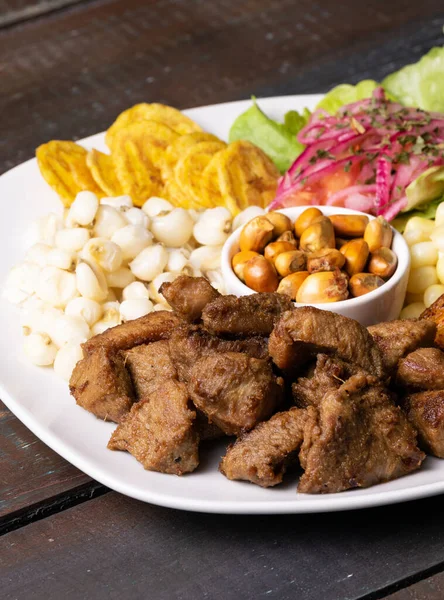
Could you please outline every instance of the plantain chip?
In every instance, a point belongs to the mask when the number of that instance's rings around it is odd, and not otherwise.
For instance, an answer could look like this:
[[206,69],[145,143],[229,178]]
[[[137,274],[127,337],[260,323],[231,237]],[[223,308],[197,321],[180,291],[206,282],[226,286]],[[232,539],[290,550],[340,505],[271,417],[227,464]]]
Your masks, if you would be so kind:
[[135,205],[141,207],[150,196],[162,195],[163,185],[160,176],[160,172],[155,168],[147,155],[144,151],[143,145],[139,145],[130,137],[121,136],[121,139],[116,140],[113,151],[112,156],[116,171],[117,177],[122,189],[123,193],[130,195]]
[[53,140],[38,147],[36,151],[36,156],[39,168],[42,175],[46,181],[60,197],[65,207],[69,207],[75,198],[78,192],[85,190],[91,191],[95,193],[99,196],[103,196],[103,192],[95,182],[86,164],[87,151],[81,146],[71,141],[65,141]]
[[225,148],[226,144],[221,141],[215,141],[211,142],[200,142],[189,148],[185,155],[180,158],[174,169],[174,181],[181,189],[184,196],[188,198],[191,208],[208,208],[201,195],[201,179],[204,170],[210,162],[213,156]]
[[180,158],[186,153],[188,149],[198,143],[206,141],[220,141],[215,135],[205,132],[193,132],[179,137],[167,148],[162,158],[161,165],[161,172],[163,180],[166,181],[173,176],[174,167]]
[[204,195],[213,193],[215,202],[219,201],[220,195],[223,202],[234,216],[252,204],[265,208],[275,197],[279,175],[278,171],[270,159],[259,148],[247,141],[237,141],[232,143],[222,152],[213,165],[209,164],[209,174],[205,172],[201,187],[207,186]]
[[[203,203],[207,206],[215,207],[216,206],[225,206],[224,198],[222,196],[219,175],[223,168],[224,158],[224,151],[221,151],[214,155],[202,175],[200,189],[200,194]],[[232,213],[237,215],[237,210]]]
[[127,126],[132,123],[146,120],[159,122],[166,125],[180,135],[184,135],[189,133],[202,131],[201,127],[189,118],[184,115],[178,110],[169,106],[157,103],[140,103],[122,112],[108,130],[106,134],[106,143],[112,149],[116,133]]
[[87,153],[86,163],[94,180],[103,191],[103,192],[109,196],[118,196],[123,194],[123,190],[117,177],[115,167],[112,156],[103,153],[94,149]]

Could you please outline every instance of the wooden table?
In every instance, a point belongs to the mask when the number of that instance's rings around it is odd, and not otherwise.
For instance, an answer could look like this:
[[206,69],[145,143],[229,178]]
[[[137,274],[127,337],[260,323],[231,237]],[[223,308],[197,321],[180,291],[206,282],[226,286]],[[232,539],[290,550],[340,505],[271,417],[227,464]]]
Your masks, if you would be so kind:
[[[355,512],[320,515],[251,517],[200,515],[146,505],[105,489],[52,452],[0,404],[0,510],[2,579],[0,597],[7,599],[151,598],[157,600],[237,600],[267,598],[314,600],[376,599],[411,600],[444,598],[444,500],[440,497],[402,505]],[[35,146],[52,138],[67,139],[89,135],[107,127],[119,111],[139,101],[160,101],[183,107],[256,96],[324,91],[334,84],[370,77],[378,79],[401,65],[416,60],[431,47],[443,43],[444,7],[441,0],[403,1],[243,0],[0,0],[0,173],[33,156]]]

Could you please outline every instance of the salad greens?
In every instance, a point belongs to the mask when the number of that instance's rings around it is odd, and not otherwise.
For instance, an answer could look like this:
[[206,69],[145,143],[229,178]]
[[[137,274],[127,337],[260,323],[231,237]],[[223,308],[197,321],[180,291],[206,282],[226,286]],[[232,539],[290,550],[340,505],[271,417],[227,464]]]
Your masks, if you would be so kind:
[[304,147],[296,138],[297,133],[307,124],[311,112],[307,109],[301,114],[294,110],[290,111],[285,115],[283,124],[268,117],[259,107],[253,97],[253,106],[237,118],[230,129],[229,138],[230,143],[237,140],[248,140],[263,150],[275,164],[281,173],[285,172],[291,165],[295,159],[302,151]]
[[345,84],[341,84],[335,87],[326,94],[322,100],[318,103],[316,108],[325,110],[331,114],[335,114],[342,106],[367,98],[371,97],[373,92],[379,85],[375,80],[364,80],[355,85]]

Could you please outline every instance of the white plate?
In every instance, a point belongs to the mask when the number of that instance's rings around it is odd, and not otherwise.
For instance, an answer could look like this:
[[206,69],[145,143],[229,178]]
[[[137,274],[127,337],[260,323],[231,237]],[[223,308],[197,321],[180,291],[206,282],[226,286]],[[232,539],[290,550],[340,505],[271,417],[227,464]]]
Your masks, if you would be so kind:
[[[17,310],[2,299],[0,303],[0,356],[0,397],[22,422],[45,443],[77,467],[106,486],[136,499],[164,506],[201,512],[258,514],[316,512],[355,509],[399,502],[438,494],[444,491],[444,461],[428,457],[420,471],[392,482],[364,489],[323,496],[304,495],[296,493],[296,481],[292,478],[284,485],[264,490],[248,483],[229,481],[217,471],[218,462],[225,449],[218,445],[205,455],[197,472],[181,477],[144,471],[141,465],[128,453],[107,451],[106,444],[115,425],[102,422],[76,405],[68,390],[68,386],[49,369],[38,368],[28,363],[22,352],[22,338]],[[62,213],[60,202],[41,177],[35,160],[30,160],[0,177],[0,199],[3,212],[0,222],[0,279],[2,283],[10,267],[24,257],[24,230],[34,219],[49,212]],[[186,112],[207,130],[225,138],[235,117],[251,105],[250,100],[192,109]],[[320,96],[289,96],[261,100],[260,104],[269,115],[280,118],[289,109],[313,108]],[[85,146],[105,149],[103,133],[82,140]]]

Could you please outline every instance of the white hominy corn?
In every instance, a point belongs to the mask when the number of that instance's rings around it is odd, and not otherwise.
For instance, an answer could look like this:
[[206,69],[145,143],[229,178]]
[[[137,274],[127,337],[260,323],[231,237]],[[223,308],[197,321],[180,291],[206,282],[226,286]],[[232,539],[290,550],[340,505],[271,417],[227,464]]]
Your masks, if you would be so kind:
[[151,197],[142,205],[142,210],[148,217],[152,218],[162,213],[171,211],[174,207],[171,203],[164,199],[159,197]]
[[183,249],[170,249],[168,252],[168,261],[166,267],[167,272],[168,271],[181,273],[187,267],[190,254],[191,253]]
[[401,312],[400,317],[402,319],[415,319],[419,317],[426,307],[423,303],[412,303],[404,308]]
[[61,269],[70,271],[74,269],[77,261],[76,254],[70,251],[58,248],[54,248],[48,253],[47,260],[47,265],[57,267]]
[[115,197],[105,197],[100,200],[100,205],[105,205],[113,207],[117,210],[125,212],[125,210],[133,208],[133,203],[130,196],[126,195]]
[[54,364],[54,370],[57,375],[68,381],[70,380],[74,368],[79,361],[83,359],[83,352],[80,344],[66,344],[59,349],[55,357]]
[[94,224],[94,236],[97,237],[110,239],[117,230],[126,226],[127,222],[122,212],[110,206],[105,205],[101,205],[97,212]]
[[148,229],[150,225],[150,220],[148,216],[139,208],[134,207],[124,212],[124,216],[127,221],[129,225],[140,226],[144,228],[144,229]]
[[426,289],[430,286],[438,283],[437,270],[432,266],[423,266],[410,271],[409,279],[407,289],[408,292],[417,294],[424,293]]
[[55,318],[53,324],[48,332],[55,345],[59,348],[63,347],[66,343],[75,344],[79,344],[85,342],[90,336],[90,330],[88,325],[82,317],[76,316],[71,316],[65,314]]
[[438,261],[436,265],[436,273],[440,283],[444,284],[444,253],[439,253],[439,256]]
[[204,271],[218,269],[220,266],[220,259],[222,250],[222,246],[201,246],[191,252],[189,263],[194,267],[192,268]]
[[435,227],[435,223],[433,220],[420,217],[412,217],[407,221],[405,228],[404,233],[409,233],[412,231],[422,231],[429,237]]
[[106,302],[103,306],[104,312],[102,318],[98,321],[92,326],[91,331],[92,335],[96,335],[103,332],[111,327],[121,324],[121,320],[119,306],[119,302]]
[[216,270],[210,270],[206,272],[206,276],[210,282],[213,287],[222,294],[226,294],[225,282],[222,275],[220,271]]
[[48,266],[43,269],[40,274],[36,289],[36,293],[42,300],[55,307],[64,307],[72,299],[77,295],[76,276],[72,273],[56,267]]
[[122,250],[123,260],[128,261],[134,259],[143,249],[151,245],[153,237],[151,233],[147,229],[140,225],[127,225],[115,232],[111,238],[113,242],[119,246]]
[[157,303],[159,304],[155,304],[153,310],[154,312],[163,311],[172,311],[172,308],[167,304]]
[[103,311],[102,306],[97,302],[88,298],[78,297],[70,301],[65,308],[65,314],[69,316],[78,317],[82,318],[90,327],[102,317]]
[[11,269],[4,284],[3,295],[9,301],[15,304],[19,304],[28,299],[36,291],[40,279],[41,269],[37,264],[25,261],[26,262],[20,263]]
[[128,267],[122,267],[112,273],[107,273],[106,277],[109,288],[124,288],[131,284],[135,280],[135,276],[132,272]]
[[67,222],[71,224],[77,224],[83,226],[89,226],[93,221],[96,215],[99,205],[98,197],[94,193],[87,191],[80,191],[77,195],[68,212],[67,218]]
[[77,252],[83,248],[90,238],[90,233],[88,229],[78,227],[80,228],[64,229],[57,231],[55,238],[55,244],[58,248],[72,252]]
[[133,299],[144,298],[149,299],[149,294],[146,285],[141,282],[134,281],[125,287],[122,292],[122,296],[123,300],[128,300]]
[[94,267],[93,265],[83,260],[77,264],[76,271],[77,289],[82,296],[98,301],[103,301],[106,297],[108,293],[108,286],[105,277],[98,267]]
[[430,237],[430,238],[435,245],[439,251],[443,252],[444,250],[444,225],[440,225],[442,226],[437,227],[431,232]]
[[159,289],[163,282],[172,282],[180,275],[177,273],[165,272],[155,277],[148,287],[150,297],[155,303],[159,303],[167,305],[166,300],[163,295],[159,293]]
[[63,226],[61,220],[55,213],[51,213],[46,216],[38,219],[32,224],[29,231],[28,230],[27,238],[30,244],[38,243],[40,242],[52,246],[54,245],[56,232]]
[[137,278],[147,282],[151,281],[163,271],[168,261],[168,252],[162,244],[156,244],[143,249],[129,265],[130,269]]
[[232,227],[233,231],[244,225],[249,221],[254,218],[258,216],[264,215],[266,211],[258,206],[250,206],[244,210],[234,217]]
[[429,241],[421,241],[423,242],[416,243],[410,247],[411,263],[411,268],[416,268],[429,265],[433,266],[437,264],[438,258],[438,252],[437,248],[433,242]]
[[32,333],[24,338],[24,351],[26,355],[35,365],[42,366],[48,366],[52,365],[57,353],[57,347],[52,342],[48,335],[39,333]]
[[223,207],[216,207],[216,208],[205,210],[200,216],[197,222],[194,226],[193,231],[194,238],[202,245],[216,246],[224,244],[228,237],[231,229],[231,225],[232,217],[230,211]]
[[26,261],[37,264],[39,267],[43,267],[47,265],[47,258],[52,249],[52,247],[46,244],[40,242],[31,246],[26,253],[25,258]]
[[444,202],[442,202],[438,205],[435,217],[435,226],[440,226],[444,225]]
[[89,262],[93,262],[106,272],[111,273],[119,269],[123,261],[123,253],[119,245],[105,238],[91,238],[85,245],[81,254],[83,258]]
[[181,208],[174,208],[171,212],[164,214],[161,213],[152,219],[151,227],[151,231],[156,239],[168,246],[177,248],[185,245],[191,237],[193,232],[194,221],[185,209]]
[[153,305],[151,301],[147,298],[131,298],[133,299],[124,300],[120,305],[120,313],[122,321],[126,321],[136,319],[143,316],[147,314],[153,310]]
[[435,284],[430,286],[425,290],[423,298],[424,305],[428,308],[430,306],[442,295],[444,294],[444,285],[440,284]]
[[426,231],[422,230],[412,230],[407,233],[404,232],[403,236],[407,244],[410,246],[421,242],[430,241],[429,235]]

